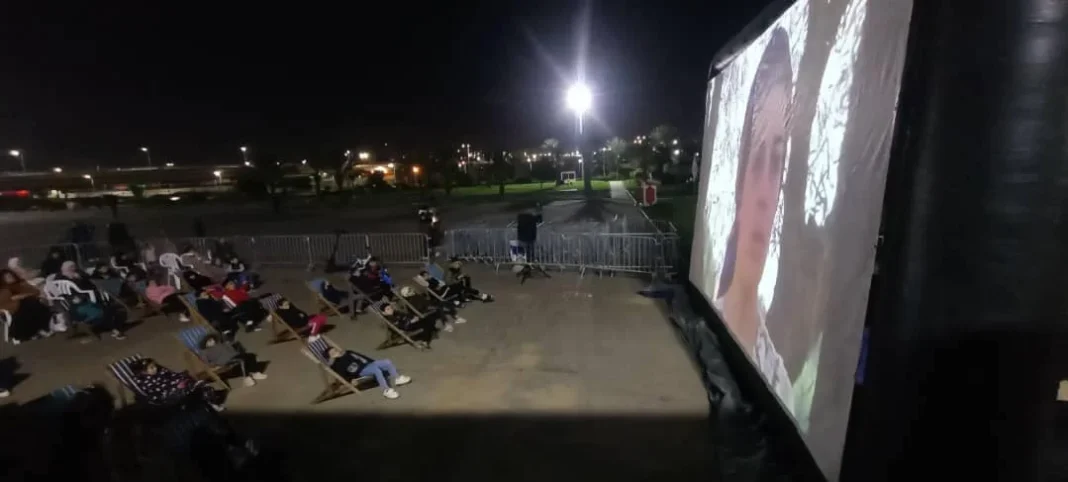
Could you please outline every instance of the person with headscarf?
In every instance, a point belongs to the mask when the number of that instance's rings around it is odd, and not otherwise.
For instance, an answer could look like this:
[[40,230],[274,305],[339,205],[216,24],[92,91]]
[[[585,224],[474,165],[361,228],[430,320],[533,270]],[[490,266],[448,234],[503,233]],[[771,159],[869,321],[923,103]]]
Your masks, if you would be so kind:
[[12,343],[16,344],[32,339],[36,336],[50,336],[49,322],[52,314],[48,306],[41,301],[39,290],[25,281],[10,269],[2,269],[0,273],[0,309],[5,310],[11,314],[11,324],[9,328],[9,337]]
[[67,258],[60,247],[51,247],[46,258],[42,263],[40,270],[40,275],[46,277],[59,274],[63,263]]
[[8,260],[7,267],[19,277],[34,286],[41,286],[44,282],[44,278],[39,276],[37,271],[25,269],[22,265],[20,257],[13,257]]
[[61,266],[60,271],[56,278],[60,280],[68,280],[74,283],[80,290],[96,291],[96,287],[88,276],[82,273],[75,262],[67,260],[63,262]]

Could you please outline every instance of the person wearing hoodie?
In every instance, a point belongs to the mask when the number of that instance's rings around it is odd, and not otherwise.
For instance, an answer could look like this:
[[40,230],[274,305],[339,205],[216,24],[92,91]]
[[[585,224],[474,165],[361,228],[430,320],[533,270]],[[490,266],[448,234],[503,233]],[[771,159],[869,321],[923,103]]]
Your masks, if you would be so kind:
[[260,369],[260,365],[254,354],[238,350],[233,343],[229,343],[221,339],[217,334],[209,333],[202,338],[198,344],[201,358],[208,364],[215,367],[226,366],[232,362],[236,362],[240,371],[246,387],[254,386],[257,380],[263,380],[268,377]]
[[310,325],[309,334],[309,339],[314,339],[321,331],[327,320],[326,316],[322,314],[310,316],[292,304],[288,299],[283,298],[278,301],[277,309],[274,311],[282,320],[287,325],[296,330],[299,330]]
[[349,350],[344,351],[336,347],[330,347],[322,355],[326,358],[331,369],[336,373],[350,382],[364,376],[374,376],[380,388],[384,389],[383,394],[387,399],[397,399],[399,395],[394,386],[406,385],[412,381],[411,377],[399,374],[393,363],[389,360],[375,360],[362,354]]
[[50,308],[40,300],[40,290],[26,282],[11,270],[0,270],[0,308],[9,312],[13,318],[8,330],[9,337],[14,345],[32,339],[36,336],[50,336],[49,322],[52,314]]
[[51,247],[46,258],[42,263],[40,270],[40,276],[47,277],[51,275],[57,275],[60,273],[62,265],[67,259],[60,247]]

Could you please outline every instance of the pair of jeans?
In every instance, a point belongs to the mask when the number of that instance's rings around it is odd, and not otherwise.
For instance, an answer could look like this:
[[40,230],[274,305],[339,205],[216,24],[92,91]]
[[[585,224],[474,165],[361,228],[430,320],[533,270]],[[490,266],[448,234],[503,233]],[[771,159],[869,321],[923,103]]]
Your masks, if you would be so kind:
[[389,382],[393,380],[398,376],[398,372],[392,362],[387,359],[373,361],[365,366],[358,372],[358,376],[374,376],[379,386],[383,388],[390,388],[391,386]]

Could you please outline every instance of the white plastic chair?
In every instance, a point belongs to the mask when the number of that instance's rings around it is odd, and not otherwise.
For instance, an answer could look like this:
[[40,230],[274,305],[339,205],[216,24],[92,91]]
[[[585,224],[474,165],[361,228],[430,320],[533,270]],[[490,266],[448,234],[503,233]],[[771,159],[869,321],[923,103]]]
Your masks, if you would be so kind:
[[83,294],[93,303],[97,303],[97,298],[96,293],[92,290],[85,290],[78,287],[73,281],[65,280],[53,280],[46,283],[44,291],[49,301],[66,301],[66,297],[76,294]]
[[160,265],[166,269],[176,289],[181,290],[182,288],[181,279],[182,267],[182,263],[179,256],[176,253],[171,252],[161,254],[158,259]]

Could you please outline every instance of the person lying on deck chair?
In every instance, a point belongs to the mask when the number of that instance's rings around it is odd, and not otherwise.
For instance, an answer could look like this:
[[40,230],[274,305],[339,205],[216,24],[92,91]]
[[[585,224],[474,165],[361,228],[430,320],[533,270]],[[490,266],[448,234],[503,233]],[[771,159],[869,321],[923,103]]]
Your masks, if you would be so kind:
[[257,360],[255,354],[238,350],[233,344],[220,339],[218,335],[210,332],[199,341],[200,355],[205,362],[212,366],[224,366],[235,361],[239,367],[246,387],[254,386],[257,380],[264,380],[268,376],[260,371],[261,364]]
[[130,367],[134,375],[134,382],[145,394],[149,402],[157,404],[165,404],[178,403],[186,401],[202,401],[207,403],[216,411],[224,410],[218,396],[208,383],[196,380],[186,372],[175,372],[160,365],[154,360],[150,358],[144,358],[131,363]]
[[457,315],[456,307],[454,304],[440,301],[430,295],[425,293],[421,294],[416,292],[416,290],[408,286],[403,286],[399,292],[400,296],[418,312],[424,314],[430,313],[432,311],[436,312],[441,320],[443,325],[443,331],[449,332],[453,332],[453,324],[462,324],[467,323],[465,319]]
[[[320,294],[330,303],[343,310],[344,302],[350,298],[350,294],[336,288],[330,283],[324,280],[320,289]],[[350,316],[355,317],[357,309],[356,304],[354,300]]]
[[235,255],[230,258],[226,268],[227,273],[226,278],[227,281],[235,281],[240,286],[245,287],[250,290],[258,288],[262,283],[258,274],[247,270],[246,265]]
[[211,290],[213,295],[217,298],[225,297],[233,304],[232,315],[237,317],[244,324],[247,332],[259,331],[261,322],[268,320],[269,314],[257,299],[252,299],[248,292],[247,288],[240,287],[236,281],[231,280],[226,282],[220,289]]
[[331,370],[351,382],[363,376],[374,376],[379,386],[384,389],[383,394],[387,399],[397,399],[399,395],[394,386],[406,385],[412,381],[411,377],[399,374],[393,363],[389,360],[376,360],[351,350],[344,351],[335,347],[330,347],[323,355],[328,360]]
[[176,288],[160,281],[161,280],[153,278],[148,281],[144,294],[147,299],[160,307],[163,313],[167,315],[178,314],[180,322],[189,322],[190,319],[187,307],[182,302]]
[[223,301],[215,299],[206,291],[202,291],[198,296],[196,302],[196,309],[207,321],[211,325],[219,332],[228,337],[232,337],[238,327],[238,322]]
[[381,309],[382,313],[388,322],[402,331],[412,333],[422,329],[413,339],[417,341],[429,344],[433,338],[436,331],[436,319],[432,317],[420,319],[417,315],[398,310],[391,303],[385,303]]
[[296,330],[299,330],[310,325],[309,334],[309,341],[315,341],[328,319],[325,315],[319,314],[309,317],[309,315],[295,306],[286,298],[279,300],[277,308],[275,312],[282,320],[287,325]]
[[463,272],[463,262],[457,259],[452,259],[447,268],[446,277],[446,284],[451,287],[454,286],[460,289],[466,301],[470,301],[479,300],[483,302],[491,302],[495,299],[490,295],[473,288],[470,276]]

